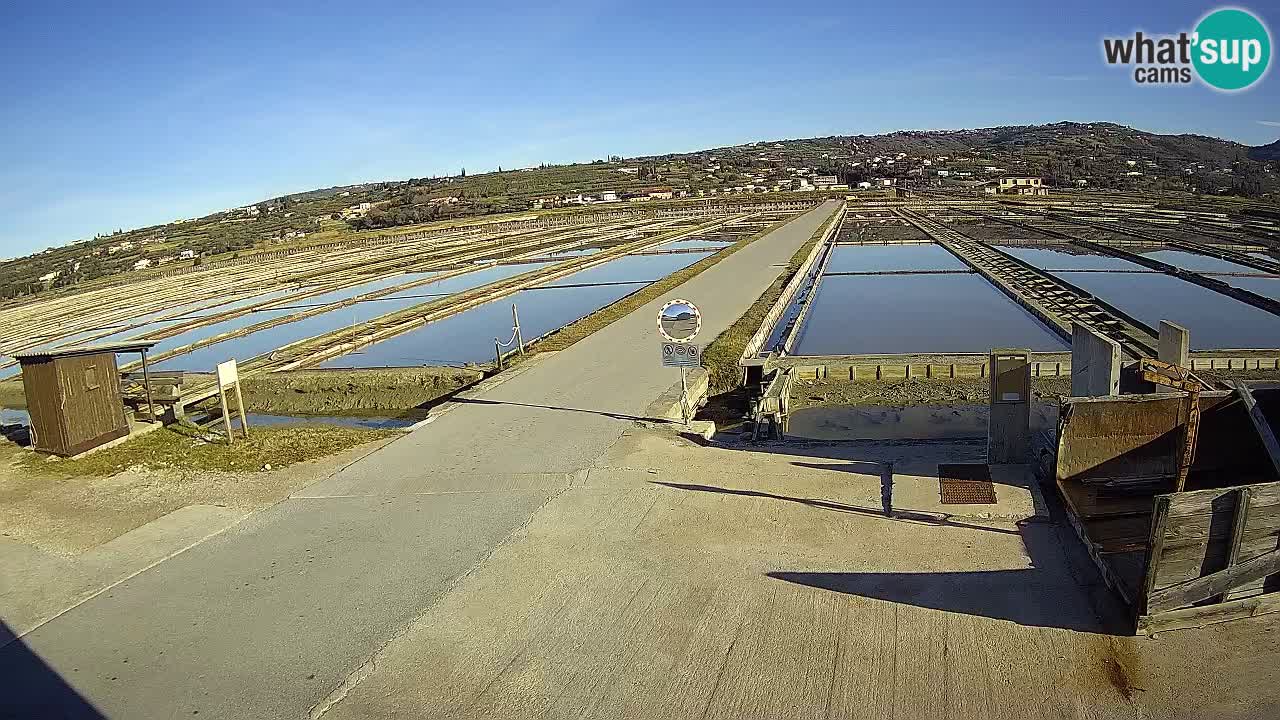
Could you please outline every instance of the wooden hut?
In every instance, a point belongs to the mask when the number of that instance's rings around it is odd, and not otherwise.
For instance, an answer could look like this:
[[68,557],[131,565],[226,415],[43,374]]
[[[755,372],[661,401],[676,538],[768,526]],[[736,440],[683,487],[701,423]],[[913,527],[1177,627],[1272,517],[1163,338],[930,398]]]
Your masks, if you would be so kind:
[[116,352],[137,352],[142,354],[144,373],[146,369],[146,352],[155,344],[152,340],[38,350],[14,355],[20,363],[30,419],[33,447],[38,451],[66,457],[79,454],[129,434],[129,427],[122,398]]

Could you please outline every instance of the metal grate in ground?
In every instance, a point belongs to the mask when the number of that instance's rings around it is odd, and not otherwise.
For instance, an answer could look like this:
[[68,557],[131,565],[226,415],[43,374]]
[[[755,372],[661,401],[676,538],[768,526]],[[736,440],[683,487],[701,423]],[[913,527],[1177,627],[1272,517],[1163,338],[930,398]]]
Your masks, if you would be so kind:
[[994,486],[990,478],[990,470],[986,463],[975,463],[971,464],[939,464],[941,504],[993,504],[997,502]]

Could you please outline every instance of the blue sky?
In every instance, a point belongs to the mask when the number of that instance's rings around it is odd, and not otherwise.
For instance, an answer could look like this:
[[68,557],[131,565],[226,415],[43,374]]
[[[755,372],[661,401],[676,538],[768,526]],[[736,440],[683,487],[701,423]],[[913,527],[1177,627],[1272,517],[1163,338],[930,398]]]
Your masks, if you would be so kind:
[[[1114,121],[1160,132],[1197,132],[1258,145],[1280,138],[1280,81],[1274,71],[1252,90],[1227,96],[1201,87],[1135,88],[1126,70],[1104,66],[1100,38],[1142,30],[1162,34],[1188,29],[1214,4],[1173,2],[972,3],[697,3],[368,3],[8,3],[0,12],[0,66],[7,68],[0,124],[0,258],[107,232],[158,223],[289,193],[334,185],[559,162],[698,149],[766,139],[1078,120]],[[1280,21],[1280,9],[1248,3],[1271,25]]]

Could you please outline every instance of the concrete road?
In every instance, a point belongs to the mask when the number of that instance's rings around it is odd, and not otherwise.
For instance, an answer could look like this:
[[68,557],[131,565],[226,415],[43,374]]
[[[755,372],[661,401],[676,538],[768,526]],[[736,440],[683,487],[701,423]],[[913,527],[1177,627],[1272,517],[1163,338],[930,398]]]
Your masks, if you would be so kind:
[[[0,717],[69,715],[129,718],[210,717],[297,717],[324,710],[375,668],[369,660],[560,493],[585,476],[585,469],[609,450],[651,402],[676,380],[675,370],[660,368],[655,320],[660,303],[653,303],[555,356],[534,365],[487,394],[233,528],[111,589],[0,649]],[[839,205],[831,201],[759,240],[673,292],[700,305],[704,312],[703,342],[723,331],[769,286],[793,254]]]
[[[937,496],[937,463],[982,461],[983,444],[846,443],[700,447],[664,428],[633,428],[603,457],[374,658],[358,684],[328,708],[323,720],[377,718],[642,720],[698,718],[961,720],[1275,718],[1280,699],[1273,668],[1280,655],[1280,620],[1274,615],[1148,638],[1115,636],[1124,618],[1066,522],[993,520],[984,506],[927,507]],[[892,466],[892,488],[886,498],[884,474]],[[913,474],[932,465],[932,481]],[[1014,489],[997,478],[1000,496]]]

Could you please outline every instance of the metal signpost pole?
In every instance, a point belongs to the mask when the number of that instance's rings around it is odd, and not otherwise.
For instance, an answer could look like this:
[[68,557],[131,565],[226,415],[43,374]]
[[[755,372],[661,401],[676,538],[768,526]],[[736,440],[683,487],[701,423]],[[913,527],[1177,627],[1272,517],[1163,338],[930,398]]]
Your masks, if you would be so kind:
[[688,409],[688,399],[686,377],[686,372],[683,366],[680,369],[682,394],[681,395],[681,407],[683,423],[687,426],[690,420]]
[[697,306],[687,300],[675,299],[666,303],[658,314],[658,334],[667,341],[662,344],[662,361],[664,366],[676,367],[680,370],[681,390],[680,401],[681,417],[684,424],[688,426],[692,419],[693,411],[688,392],[686,367],[698,367],[700,354],[698,347],[691,342],[701,330],[701,313]]

